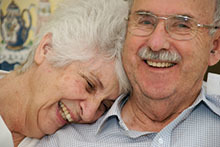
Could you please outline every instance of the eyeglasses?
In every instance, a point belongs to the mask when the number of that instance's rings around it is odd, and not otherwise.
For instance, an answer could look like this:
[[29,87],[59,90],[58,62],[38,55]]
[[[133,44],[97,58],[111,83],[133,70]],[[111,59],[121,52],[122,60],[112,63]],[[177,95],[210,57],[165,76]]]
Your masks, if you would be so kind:
[[131,15],[132,19],[129,23],[128,31],[133,35],[137,36],[146,37],[152,34],[157,26],[159,19],[163,19],[164,21],[166,33],[167,32],[171,38],[178,40],[189,40],[195,37],[197,33],[199,28],[218,29],[219,27],[220,26],[201,24],[197,23],[195,20],[187,16],[179,15],[174,15],[167,17],[160,17],[148,12],[139,11]]

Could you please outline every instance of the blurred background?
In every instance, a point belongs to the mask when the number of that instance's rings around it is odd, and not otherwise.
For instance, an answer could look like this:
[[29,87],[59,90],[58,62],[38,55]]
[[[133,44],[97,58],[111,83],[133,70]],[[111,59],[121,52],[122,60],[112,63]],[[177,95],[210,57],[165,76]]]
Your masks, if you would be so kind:
[[49,15],[53,12],[57,5],[61,0],[0,0],[0,70],[12,70],[15,66],[24,62],[28,55],[30,48],[33,43],[33,39],[39,31],[41,27],[48,19]]

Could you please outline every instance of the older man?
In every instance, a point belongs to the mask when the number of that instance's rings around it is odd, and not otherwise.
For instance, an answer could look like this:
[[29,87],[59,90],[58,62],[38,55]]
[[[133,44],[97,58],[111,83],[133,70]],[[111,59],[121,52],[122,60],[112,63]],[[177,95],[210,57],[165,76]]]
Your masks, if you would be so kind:
[[220,58],[220,33],[218,25],[220,14],[220,0],[135,0],[130,2],[131,8],[128,23],[127,35],[122,53],[123,63],[124,67],[133,89],[132,93],[127,96],[119,98],[108,112],[94,124],[90,125],[75,125],[68,126],[58,132],[53,136],[44,138],[39,145],[58,146],[98,146],[102,147],[113,146],[127,147],[131,146],[156,147],[220,147],[220,95],[208,95],[206,88],[203,82],[203,78],[208,66],[216,64]]

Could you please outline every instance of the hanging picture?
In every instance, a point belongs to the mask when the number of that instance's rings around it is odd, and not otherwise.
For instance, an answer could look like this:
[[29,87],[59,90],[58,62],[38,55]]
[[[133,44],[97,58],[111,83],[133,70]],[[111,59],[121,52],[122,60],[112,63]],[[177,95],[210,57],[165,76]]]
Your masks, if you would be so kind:
[[44,25],[53,10],[57,4],[59,0],[51,0],[51,2],[48,0],[0,0],[0,57],[0,70],[9,70],[7,71],[13,70],[16,65],[23,63],[26,59],[30,51],[30,48],[33,43],[34,38],[39,31],[42,25]]

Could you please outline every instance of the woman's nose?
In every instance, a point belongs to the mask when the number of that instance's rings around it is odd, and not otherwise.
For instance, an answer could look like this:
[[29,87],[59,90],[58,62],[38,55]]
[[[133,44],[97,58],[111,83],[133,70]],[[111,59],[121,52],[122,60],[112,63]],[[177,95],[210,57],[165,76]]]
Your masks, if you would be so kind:
[[99,109],[102,107],[100,107],[102,100],[103,99],[94,98],[90,98],[86,100],[80,102],[80,106],[82,110],[81,117],[83,122],[92,122],[96,120],[103,114],[105,110],[103,109],[104,110]]

